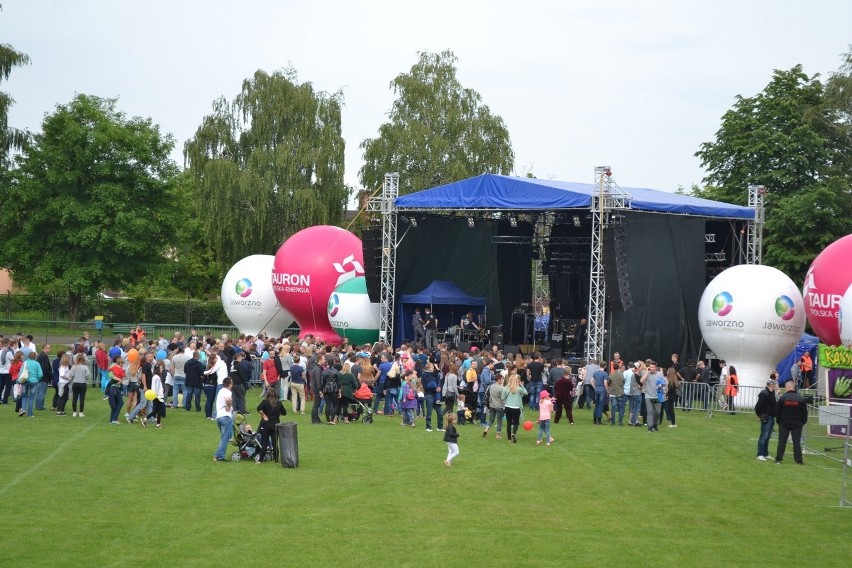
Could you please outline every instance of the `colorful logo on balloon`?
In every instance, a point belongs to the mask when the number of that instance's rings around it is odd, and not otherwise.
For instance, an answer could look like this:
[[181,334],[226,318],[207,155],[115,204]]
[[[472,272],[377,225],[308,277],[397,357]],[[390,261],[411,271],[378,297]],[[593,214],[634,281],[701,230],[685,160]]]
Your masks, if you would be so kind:
[[795,316],[794,304],[792,299],[785,295],[782,295],[775,300],[775,310],[778,316],[782,318],[782,320],[787,321],[791,319]]
[[330,298],[328,304],[328,311],[329,317],[335,317],[339,310],[339,306],[340,302],[337,294],[335,292]]
[[246,278],[243,278],[236,282],[235,291],[240,297],[245,298],[249,296],[252,292],[252,284],[250,280]]
[[714,312],[717,315],[721,317],[725,316],[731,312],[733,299],[730,293],[723,291],[715,296],[712,303],[712,308]]

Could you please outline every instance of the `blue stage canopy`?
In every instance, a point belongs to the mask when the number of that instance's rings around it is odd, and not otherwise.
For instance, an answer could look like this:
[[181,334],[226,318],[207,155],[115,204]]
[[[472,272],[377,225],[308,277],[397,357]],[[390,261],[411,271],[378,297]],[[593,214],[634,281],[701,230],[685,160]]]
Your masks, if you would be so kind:
[[[403,210],[463,210],[467,209],[530,210],[587,209],[591,207],[591,197],[597,190],[596,185],[487,174],[478,176],[396,198],[396,207]],[[630,209],[635,211],[665,213],[717,218],[750,220],[754,219],[754,212],[751,208],[645,188],[621,188],[632,196]]]

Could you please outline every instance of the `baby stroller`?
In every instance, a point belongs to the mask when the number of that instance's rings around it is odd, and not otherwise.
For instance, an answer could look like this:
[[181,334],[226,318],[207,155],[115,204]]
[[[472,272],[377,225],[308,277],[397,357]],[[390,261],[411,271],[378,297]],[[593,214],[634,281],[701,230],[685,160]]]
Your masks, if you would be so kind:
[[[236,445],[238,449],[231,454],[231,461],[239,461],[243,459],[253,459],[258,460],[262,447],[260,434],[253,431],[245,416],[241,413],[237,413],[234,422],[234,431],[232,443]],[[267,450],[262,459],[267,462],[275,459],[272,450]]]
[[361,420],[366,424],[373,423],[372,400],[372,392],[366,384],[362,384],[354,394],[355,403],[349,405],[350,421],[356,421]]

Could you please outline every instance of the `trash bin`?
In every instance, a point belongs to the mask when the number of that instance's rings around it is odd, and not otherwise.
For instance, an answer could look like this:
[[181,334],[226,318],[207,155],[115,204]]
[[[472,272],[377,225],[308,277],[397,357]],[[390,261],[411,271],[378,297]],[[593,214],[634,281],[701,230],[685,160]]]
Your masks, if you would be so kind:
[[297,426],[296,422],[279,423],[276,427],[279,447],[279,454],[282,466],[290,468],[294,468],[298,467],[298,449]]

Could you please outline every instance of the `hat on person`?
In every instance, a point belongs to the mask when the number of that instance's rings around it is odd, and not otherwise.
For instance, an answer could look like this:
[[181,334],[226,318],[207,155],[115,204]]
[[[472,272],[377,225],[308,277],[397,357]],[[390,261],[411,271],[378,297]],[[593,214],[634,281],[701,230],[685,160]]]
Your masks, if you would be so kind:
[[470,352],[474,353],[478,351],[478,347],[474,346],[473,345],[470,349]]
[[549,398],[550,396],[549,392],[546,390],[542,390],[540,394],[540,399],[542,399]]
[[766,384],[766,386],[778,385],[776,384],[778,384],[776,380],[772,379],[769,379]]
[[641,366],[641,362],[640,361],[636,361],[633,366],[636,368],[639,368]]

